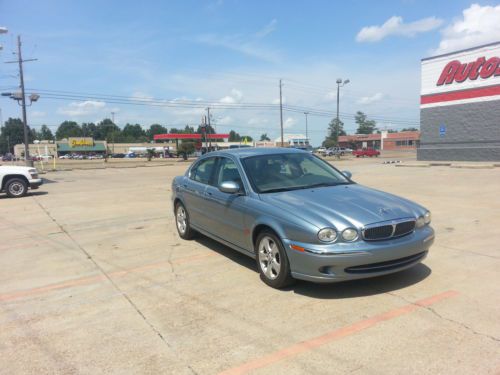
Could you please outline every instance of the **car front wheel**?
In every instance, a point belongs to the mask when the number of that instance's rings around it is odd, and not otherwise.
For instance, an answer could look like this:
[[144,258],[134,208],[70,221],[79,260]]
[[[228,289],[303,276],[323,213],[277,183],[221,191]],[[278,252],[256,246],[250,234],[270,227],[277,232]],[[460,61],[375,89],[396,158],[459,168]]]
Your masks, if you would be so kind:
[[28,184],[23,180],[18,178],[14,178],[9,180],[8,180],[5,186],[5,190],[8,196],[12,198],[19,198],[25,196],[27,192],[28,188]]
[[180,237],[186,240],[192,239],[194,236],[194,231],[190,226],[189,217],[188,213],[185,207],[182,203],[178,202],[175,207],[175,213],[176,227]]
[[266,230],[259,234],[256,242],[257,262],[258,267],[261,278],[266,284],[274,288],[282,288],[292,284],[295,280],[291,277],[290,266],[286,253],[280,240],[273,232]]

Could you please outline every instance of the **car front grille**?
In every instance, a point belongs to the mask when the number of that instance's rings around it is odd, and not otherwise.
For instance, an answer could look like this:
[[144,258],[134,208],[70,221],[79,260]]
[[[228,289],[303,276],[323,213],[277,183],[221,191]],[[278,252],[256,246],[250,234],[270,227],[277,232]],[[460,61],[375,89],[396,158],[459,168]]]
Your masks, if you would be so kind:
[[356,274],[371,273],[382,272],[396,269],[401,268],[408,266],[421,260],[427,255],[427,251],[425,251],[420,253],[405,257],[388,261],[381,262],[362,265],[349,267],[345,269],[345,273]]
[[388,239],[397,237],[401,237],[409,234],[413,232],[415,227],[415,219],[393,222],[389,224],[385,223],[381,223],[380,225],[374,224],[366,228],[362,231],[363,237],[366,241],[375,241]]

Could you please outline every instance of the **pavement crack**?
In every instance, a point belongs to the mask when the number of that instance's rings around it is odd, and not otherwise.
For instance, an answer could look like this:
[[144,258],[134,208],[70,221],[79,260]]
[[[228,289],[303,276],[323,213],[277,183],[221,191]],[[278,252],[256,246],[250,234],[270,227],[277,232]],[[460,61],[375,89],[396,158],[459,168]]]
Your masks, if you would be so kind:
[[444,320],[459,326],[470,332],[475,335],[492,340],[496,342],[500,342],[500,339],[496,337],[483,333],[477,331],[473,328],[462,322],[449,318],[445,317],[433,308],[429,306],[424,306],[417,304],[398,294],[390,292],[386,293],[390,295],[400,299],[404,301],[409,304],[417,306],[426,310],[430,312],[440,319]]
[[33,197],[33,198],[37,204],[45,213],[60,229],[74,244],[94,265],[105,277],[111,284],[119,294],[121,294],[136,312],[144,321],[150,328],[162,341],[165,345],[171,349],[172,347],[170,344],[156,327],[151,323],[140,309],[132,300],[127,293],[122,290],[113,280],[110,276],[92,257],[71,235],[51,214],[37,199]]

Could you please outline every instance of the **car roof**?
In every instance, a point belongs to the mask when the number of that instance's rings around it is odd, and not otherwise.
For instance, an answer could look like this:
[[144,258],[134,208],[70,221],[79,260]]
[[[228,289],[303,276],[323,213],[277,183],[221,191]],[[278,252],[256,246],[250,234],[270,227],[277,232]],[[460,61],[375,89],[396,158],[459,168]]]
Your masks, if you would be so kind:
[[238,158],[243,158],[262,155],[282,154],[295,153],[308,153],[305,151],[300,149],[292,148],[282,148],[278,147],[272,148],[261,148],[250,147],[246,148],[239,148],[217,151],[209,152],[203,156],[217,156],[232,155]]

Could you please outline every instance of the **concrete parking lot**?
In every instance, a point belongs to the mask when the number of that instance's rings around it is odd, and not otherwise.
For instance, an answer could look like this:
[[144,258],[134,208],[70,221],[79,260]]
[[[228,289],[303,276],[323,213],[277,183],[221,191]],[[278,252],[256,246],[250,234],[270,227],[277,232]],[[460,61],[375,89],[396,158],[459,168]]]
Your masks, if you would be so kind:
[[188,164],[180,162],[149,168],[117,168],[46,173],[47,184],[24,199],[0,198],[0,373],[5,374],[242,374],[401,374],[500,374],[500,169],[462,169],[445,167],[403,168],[382,164],[382,159],[340,160],[338,168],[351,170],[357,182],[413,199],[432,210],[437,239],[424,263],[409,270],[381,278],[329,285],[300,282],[285,291],[273,290],[260,281],[253,260],[202,236],[192,241],[182,241],[176,233],[170,199],[170,184],[173,176],[183,173]]

